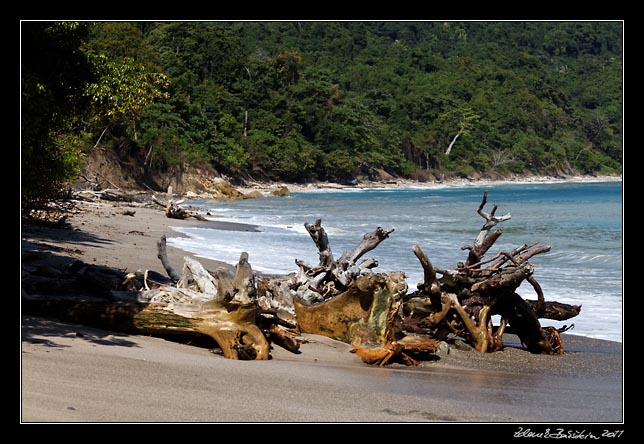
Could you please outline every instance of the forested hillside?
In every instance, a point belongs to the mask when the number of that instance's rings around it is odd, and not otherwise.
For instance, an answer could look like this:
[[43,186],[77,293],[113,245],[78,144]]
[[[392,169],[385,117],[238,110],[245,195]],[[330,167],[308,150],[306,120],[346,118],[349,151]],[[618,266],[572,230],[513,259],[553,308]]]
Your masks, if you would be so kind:
[[[420,178],[461,175],[620,173],[622,162],[622,22],[151,22],[129,23],[82,23],[79,50],[95,68],[94,77],[85,80],[82,96],[91,103],[59,135],[69,133],[84,152],[100,146],[133,158],[149,172],[168,170],[184,164],[207,165],[234,177],[288,181],[347,180],[381,169],[395,175]],[[40,46],[22,44],[44,73],[50,68]],[[23,91],[23,104],[43,94],[37,87]],[[54,42],[68,37],[49,34]]]

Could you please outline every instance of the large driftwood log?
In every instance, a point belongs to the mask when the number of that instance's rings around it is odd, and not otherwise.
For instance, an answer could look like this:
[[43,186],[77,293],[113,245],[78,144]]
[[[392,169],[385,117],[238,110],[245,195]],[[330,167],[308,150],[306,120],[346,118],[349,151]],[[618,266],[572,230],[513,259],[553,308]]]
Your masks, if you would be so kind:
[[80,297],[60,296],[54,298],[50,296],[22,295],[23,312],[41,316],[50,316],[65,321],[98,327],[120,332],[172,336],[211,337],[221,349],[224,356],[230,359],[252,359],[263,360],[268,359],[270,347],[268,341],[255,323],[258,307],[254,305],[232,306],[205,299],[201,293],[189,289],[166,286],[161,288],[136,292],[122,291],[112,291],[112,298],[108,300],[89,296]]
[[368,259],[357,265],[356,261],[375,248],[395,230],[385,230],[380,227],[364,236],[361,242],[350,252],[335,260],[332,253],[327,234],[321,224],[321,219],[312,224],[306,223],[305,227],[318,249],[320,262],[315,268],[296,259],[301,271],[290,284],[294,294],[292,299],[297,324],[301,332],[323,335],[353,345],[353,351],[366,363],[380,365],[399,360],[409,365],[419,364],[413,356],[436,352],[439,341],[422,335],[409,336],[396,334],[400,319],[399,311],[407,288],[404,273],[375,274],[370,270],[378,265],[376,259]]
[[181,277],[169,263],[165,250],[165,238],[158,241],[158,255],[172,280],[159,284],[149,279],[151,273],[131,273],[121,277],[119,285],[114,273],[101,273],[101,280],[109,279],[109,286],[97,294],[91,287],[78,287],[80,296],[71,296],[67,294],[39,296],[37,291],[23,291],[22,300],[23,312],[31,314],[56,317],[62,320],[126,332],[161,335],[206,336],[214,340],[227,358],[264,360],[269,358],[270,347],[269,338],[276,339],[276,343],[294,352],[298,352],[299,344],[293,329],[286,328],[270,317],[260,317],[261,309],[257,302],[254,273],[245,252],[241,253],[234,276],[227,276],[220,270],[214,277],[197,261],[189,257],[184,258],[184,267]]
[[357,346],[363,343],[370,344],[389,342],[393,341],[393,329],[387,329],[388,318],[395,316],[407,288],[404,277],[399,274],[369,274],[357,278],[349,289],[320,303],[314,304],[308,304],[296,297],[294,301],[294,306],[299,328],[304,332],[323,335]]

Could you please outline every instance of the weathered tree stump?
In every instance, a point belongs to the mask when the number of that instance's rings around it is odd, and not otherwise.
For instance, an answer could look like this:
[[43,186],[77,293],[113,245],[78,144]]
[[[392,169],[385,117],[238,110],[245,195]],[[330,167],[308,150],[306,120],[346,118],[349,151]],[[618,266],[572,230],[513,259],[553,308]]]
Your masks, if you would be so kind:
[[396,333],[400,318],[399,313],[403,298],[407,291],[404,273],[375,274],[370,270],[378,265],[375,259],[364,260],[359,265],[356,261],[375,248],[395,230],[378,228],[372,232],[365,234],[361,242],[349,253],[345,253],[338,260],[334,259],[326,232],[321,225],[321,219],[312,224],[305,223],[305,227],[316,245],[319,253],[319,264],[314,267],[297,260],[300,271],[292,284],[294,309],[298,326],[301,332],[322,335],[351,344],[354,352],[366,363],[380,365],[399,360],[409,365],[419,364],[411,355],[436,352],[439,342],[432,338],[417,335],[412,339]]
[[[418,287],[418,291],[408,296],[403,312],[406,316],[402,324],[412,331],[420,331],[442,338],[450,334],[463,335],[477,351],[484,352],[498,351],[503,347],[503,334],[508,324],[519,337],[524,348],[534,353],[563,354],[562,342],[557,329],[542,329],[538,317],[562,320],[578,315],[580,307],[552,302],[546,303],[540,286],[533,276],[534,266],[527,260],[535,255],[549,251],[551,246],[536,247],[536,243],[529,245],[523,245],[510,252],[502,251],[484,261],[484,256],[502,234],[501,230],[491,231],[496,225],[511,218],[509,214],[497,217],[495,204],[489,214],[483,211],[488,199],[485,192],[477,213],[486,220],[473,245],[461,248],[469,252],[465,263],[459,263],[455,269],[436,269],[419,246],[415,245],[413,249],[424,270],[424,280]],[[523,281],[529,282],[537,294],[537,302],[525,301],[516,291]],[[491,319],[493,315],[501,315],[500,325],[494,326]]]

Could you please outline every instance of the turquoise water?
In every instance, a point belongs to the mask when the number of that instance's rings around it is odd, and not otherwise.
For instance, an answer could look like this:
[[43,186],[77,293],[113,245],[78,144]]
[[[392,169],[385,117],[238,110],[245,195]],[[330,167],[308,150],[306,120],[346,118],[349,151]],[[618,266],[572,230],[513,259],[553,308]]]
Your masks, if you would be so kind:
[[[531,261],[535,266],[535,277],[541,285],[546,299],[582,305],[581,315],[566,322],[542,320],[542,325],[560,326],[572,323],[576,325],[569,333],[622,342],[623,296],[623,213],[622,182],[599,182],[594,183],[553,183],[503,184],[479,186],[446,186],[438,188],[401,188],[324,190],[293,193],[290,197],[271,197],[231,202],[196,200],[188,202],[210,212],[215,219],[257,225],[259,232],[236,232],[199,228],[176,228],[190,237],[169,239],[170,244],[205,257],[236,263],[242,250],[248,252],[252,266],[256,271],[282,273],[297,271],[294,259],[301,259],[315,265],[318,260],[316,248],[302,224],[320,218],[327,232],[335,258],[357,245],[364,234],[379,226],[396,230],[388,238],[364,257],[378,259],[378,272],[405,271],[411,292],[422,279],[422,268],[410,248],[417,242],[437,268],[452,268],[468,254],[460,246],[472,244],[484,222],[476,212],[484,191],[488,192],[487,212],[497,203],[497,216],[510,213],[511,219],[500,224],[503,234],[489,252],[488,257],[501,250],[510,250],[520,245],[535,242],[553,247],[551,252],[534,256]],[[534,291],[527,282],[518,289],[525,299],[536,299]]]

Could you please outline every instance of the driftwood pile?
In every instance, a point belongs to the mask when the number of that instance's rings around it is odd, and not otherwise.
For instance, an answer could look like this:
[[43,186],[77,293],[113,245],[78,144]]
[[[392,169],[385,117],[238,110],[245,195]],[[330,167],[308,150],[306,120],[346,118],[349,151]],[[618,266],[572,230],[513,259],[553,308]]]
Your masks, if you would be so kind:
[[[541,288],[533,276],[534,267],[528,259],[551,249],[547,246],[522,245],[511,251],[500,251],[487,259],[483,258],[502,233],[495,225],[509,219],[510,215],[496,216],[496,206],[488,213],[484,211],[488,199],[485,193],[477,212],[486,221],[473,244],[462,248],[468,252],[466,260],[452,269],[435,268],[418,244],[412,248],[424,271],[424,281],[410,294],[404,272],[376,273],[377,260],[362,258],[395,231],[378,228],[367,234],[351,252],[334,257],[329,240],[320,220],[304,224],[318,250],[319,262],[313,266],[296,259],[299,272],[277,277],[257,276],[250,265],[248,253],[242,252],[233,275],[223,269],[208,271],[196,260],[186,256],[180,272],[167,260],[165,236],[158,241],[158,256],[168,276],[146,270],[124,275],[77,262],[74,267],[56,276],[56,282],[65,284],[56,291],[43,275],[23,286],[23,312],[126,332],[211,338],[226,358],[269,360],[272,343],[295,353],[299,353],[301,333],[323,335],[353,345],[352,351],[368,364],[383,365],[393,362],[415,365],[431,356],[438,350],[440,341],[464,340],[479,352],[491,352],[503,349],[503,333],[510,330],[519,337],[524,348],[532,353],[563,354],[563,345],[559,333],[567,328],[540,327],[539,318],[563,320],[579,315],[580,307],[545,301]],[[536,292],[537,300],[525,300],[515,291],[526,280]],[[165,204],[169,210],[174,202],[170,193]],[[500,325],[493,325],[493,315],[500,315]]]

